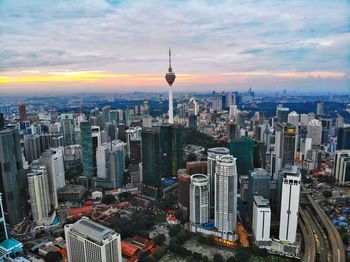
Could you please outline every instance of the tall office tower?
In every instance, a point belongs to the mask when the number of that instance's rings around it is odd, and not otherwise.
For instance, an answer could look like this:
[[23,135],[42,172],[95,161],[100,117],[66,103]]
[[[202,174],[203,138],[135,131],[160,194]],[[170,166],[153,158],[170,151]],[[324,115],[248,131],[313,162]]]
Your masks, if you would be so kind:
[[119,233],[117,233],[111,229],[100,224],[92,221],[85,217],[84,217],[73,224],[68,224],[64,227],[67,251],[68,262],[85,262],[89,261],[108,262],[122,262],[121,237]]
[[320,121],[316,119],[312,119],[307,125],[307,138],[311,138],[312,140],[312,146],[317,147],[318,147],[321,145],[322,137],[322,126],[321,121]]
[[104,106],[102,109],[102,114],[104,121],[104,122],[108,122],[110,121],[109,116],[110,116],[109,112],[111,111],[111,107],[109,106]]
[[188,115],[196,115],[196,117],[199,113],[199,105],[195,98],[191,98],[188,104]]
[[10,128],[6,128],[0,131],[0,171],[1,177],[0,184],[1,192],[3,193],[5,210],[7,214],[7,221],[12,227],[20,223],[24,219],[25,195],[25,179],[23,167],[23,163],[21,149],[19,132],[15,129]]
[[152,126],[152,116],[148,115],[144,115],[142,119],[142,127],[151,128]]
[[34,160],[35,160],[39,159],[41,152],[40,140],[40,136],[36,134],[37,135],[33,135],[25,136],[24,139],[24,150],[25,160],[29,162],[30,163]]
[[118,123],[118,128],[117,128],[118,130],[117,137],[119,140],[126,141],[126,125],[124,123],[120,123],[119,125]]
[[109,156],[111,145],[110,143],[103,143],[102,145],[98,146],[96,154],[97,162],[97,177],[102,179],[106,179],[108,178],[109,166],[110,166],[109,161]]
[[257,168],[255,168],[254,171],[250,171],[250,173],[248,177],[248,213],[250,221],[252,221],[254,198],[254,196],[259,195],[263,197],[263,198],[270,199],[270,186],[271,176],[267,172],[265,169]]
[[230,155],[226,155],[224,156],[217,156],[216,166],[215,181],[215,226],[220,232],[227,233],[234,233],[236,229],[237,219],[237,201],[238,179],[236,164],[236,159]]
[[343,185],[345,182],[349,182],[350,180],[350,150],[336,150],[335,161],[334,167],[334,171],[333,171],[335,179],[337,180],[339,184]]
[[300,141],[300,160],[304,161],[305,159],[306,161],[307,154],[312,148],[312,138],[302,138]]
[[124,185],[124,172],[125,168],[126,148],[126,143],[120,140],[115,140],[111,142],[112,158],[110,159],[111,167],[111,180],[113,184],[113,189],[120,188]]
[[3,113],[0,113],[0,130],[4,128],[5,126],[5,121]]
[[112,124],[116,125],[118,124],[117,111],[115,110],[110,110],[109,113],[109,120]]
[[19,105],[19,111],[20,121],[26,121],[27,119],[26,107],[24,103],[22,101]]
[[143,172],[142,177],[143,183],[146,187],[150,187],[156,190],[160,187],[161,183],[160,168],[160,133],[159,129],[155,128],[144,128],[142,131],[142,154]]
[[307,125],[309,121],[312,121],[310,120],[315,119],[315,117],[314,113],[310,113],[306,114],[301,114],[300,117],[300,121],[301,125]]
[[74,144],[75,144],[74,129],[74,119],[73,114],[61,114],[61,125],[64,138],[65,147],[66,146]]
[[345,126],[347,127],[341,127],[338,129],[337,144],[337,150],[344,149],[350,149],[350,126]]
[[201,174],[196,174],[191,176],[190,191],[190,221],[195,224],[201,224],[209,222],[209,179],[207,175]]
[[109,122],[107,123],[106,124],[106,129],[108,136],[112,142],[114,140],[117,138],[117,130],[116,125]]
[[319,115],[324,115],[324,101],[317,101],[316,110],[316,114]]
[[236,121],[230,121],[228,122],[227,123],[227,136],[228,140],[240,139],[240,127]]
[[217,156],[225,155],[229,155],[231,153],[230,152],[227,148],[223,147],[215,147],[217,148],[212,148],[208,149],[207,166],[207,173],[209,180],[210,188],[209,186],[210,192],[210,207],[211,211],[214,211],[215,199],[215,178],[216,166]]
[[292,111],[292,112],[288,114],[288,123],[292,124],[296,127],[298,127],[299,123],[299,121],[300,117],[298,113],[294,111]]
[[96,158],[96,154],[98,146],[100,146],[102,144],[101,137],[100,127],[98,126],[91,126],[92,145],[93,153],[93,162],[94,174],[97,167]]
[[86,121],[82,122],[81,122],[80,126],[81,132],[81,139],[82,157],[83,171],[83,175],[86,177],[92,177],[94,173],[94,155],[93,146],[92,131],[90,123]]
[[280,171],[281,170],[287,165],[294,165],[296,149],[296,143],[297,141],[296,136],[297,134],[295,126],[288,124],[278,124],[275,139],[275,150],[277,159],[276,164],[277,164],[276,168],[276,172]]
[[268,242],[271,241],[270,237],[271,215],[271,210],[269,204],[269,200],[259,195],[255,195],[253,199],[253,208],[252,225],[252,229],[254,236],[255,240],[255,244],[260,247],[268,246]]
[[288,122],[288,120],[289,108],[281,107],[277,107],[277,113],[276,118],[277,116],[277,122],[280,123],[284,123]]
[[141,136],[142,128],[140,127],[134,127],[126,130],[126,134],[127,150],[127,154],[128,158],[134,159],[135,157],[135,153],[132,146],[133,145],[133,141],[136,142],[138,142],[139,148],[140,146]]
[[197,127],[197,121],[198,117],[195,115],[190,115],[188,118],[188,127],[191,128],[196,129]]
[[190,205],[189,199],[191,178],[186,171],[186,169],[179,169],[177,173],[178,187],[177,198],[178,196],[178,204],[181,209],[185,214],[186,218],[188,216],[189,208],[189,203]]
[[117,121],[118,125],[121,124],[125,124],[124,117],[124,111],[122,109],[118,109],[116,110],[117,116]]
[[254,149],[253,164],[254,168],[266,168],[266,146],[264,142],[265,141],[254,141]]
[[42,166],[34,168],[27,176],[30,199],[31,207],[33,219],[39,225],[45,222],[45,219],[47,219],[51,210],[50,200],[49,187],[46,167]]
[[172,71],[171,60],[171,51],[169,48],[169,66],[168,71],[165,76],[165,78],[169,86],[169,113],[168,111],[169,117],[169,124],[173,124],[173,91],[172,86],[174,82],[176,77],[174,72]]
[[279,240],[288,242],[289,243],[294,243],[296,239],[296,235],[298,222],[298,211],[299,207],[300,187],[301,176],[297,166],[286,166],[283,171],[282,190],[281,194],[280,215]]
[[239,111],[237,107],[237,105],[230,105],[229,108],[229,119],[239,120],[238,119],[238,115]]
[[47,171],[47,176],[49,189],[49,193],[51,205],[52,209],[56,209],[58,206],[57,190],[65,186],[65,177],[64,160],[63,156],[64,152],[64,148],[63,147],[59,148],[52,148],[45,151],[42,155],[40,159],[40,163],[46,167]]
[[245,175],[246,177],[249,173],[249,171],[253,169],[254,165],[253,166],[254,154],[254,141],[248,137],[243,135],[240,139],[232,140],[229,145],[230,150],[230,154],[236,158],[237,158],[237,168],[238,176]]

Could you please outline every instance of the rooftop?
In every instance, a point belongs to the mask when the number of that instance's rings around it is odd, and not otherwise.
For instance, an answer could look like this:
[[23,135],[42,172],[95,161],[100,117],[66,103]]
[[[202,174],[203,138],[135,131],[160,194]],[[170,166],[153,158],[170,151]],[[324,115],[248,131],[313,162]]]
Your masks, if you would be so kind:
[[71,225],[71,229],[97,242],[101,242],[110,235],[114,233],[114,231],[109,228],[102,225],[98,223],[92,221],[86,218],[83,218]]
[[260,195],[255,195],[254,197],[254,201],[258,207],[269,207],[269,201],[270,200],[266,199]]

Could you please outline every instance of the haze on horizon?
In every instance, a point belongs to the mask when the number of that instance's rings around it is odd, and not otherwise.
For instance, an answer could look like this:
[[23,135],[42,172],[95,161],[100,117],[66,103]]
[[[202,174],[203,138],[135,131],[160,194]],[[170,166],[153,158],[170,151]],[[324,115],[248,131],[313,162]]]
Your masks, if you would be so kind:
[[331,1],[214,1],[127,1],[123,0],[55,1],[36,0],[32,1],[17,1],[5,0],[0,2],[0,94],[65,93],[92,92],[166,91],[165,75],[168,65],[168,46],[173,50],[173,68],[176,73],[175,91],[244,90],[250,87],[257,91],[262,90],[327,91],[350,92],[350,4],[347,0]]

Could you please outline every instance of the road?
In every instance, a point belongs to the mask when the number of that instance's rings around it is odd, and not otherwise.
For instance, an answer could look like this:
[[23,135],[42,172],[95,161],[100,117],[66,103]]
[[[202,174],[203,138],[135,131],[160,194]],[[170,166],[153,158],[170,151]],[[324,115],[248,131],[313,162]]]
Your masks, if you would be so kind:
[[301,230],[303,236],[304,242],[304,253],[302,259],[303,262],[314,262],[316,257],[316,242],[314,233],[311,225],[302,207],[300,207],[299,214],[300,212],[299,226]]
[[[314,233],[316,233],[319,242],[320,259],[324,259],[325,253],[322,248],[327,248],[329,245],[329,250],[332,254],[325,256],[329,259],[323,261],[342,262],[346,262],[345,249],[338,231],[334,225],[318,204],[314,200],[310,194],[306,194],[307,199],[311,206],[306,208],[301,207],[306,216],[310,216],[306,219],[308,219],[312,227]],[[322,239],[326,240],[323,243]]]

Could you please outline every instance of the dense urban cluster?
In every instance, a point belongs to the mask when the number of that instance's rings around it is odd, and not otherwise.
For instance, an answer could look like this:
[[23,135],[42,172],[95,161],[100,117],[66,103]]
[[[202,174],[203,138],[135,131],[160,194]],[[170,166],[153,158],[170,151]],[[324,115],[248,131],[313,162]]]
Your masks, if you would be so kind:
[[[69,98],[67,103],[38,106],[36,98],[28,98],[17,104],[9,98],[1,104],[0,156],[1,170],[1,256],[3,261],[185,261],[274,261],[298,258],[319,259],[323,257],[337,257],[341,262],[349,252],[350,202],[350,128],[349,124],[350,106],[344,98],[339,98],[339,104],[345,106],[335,112],[327,99],[310,102],[314,110],[306,113],[307,108],[300,114],[284,106],[283,101],[294,107],[299,104],[296,96],[288,101],[286,92],[271,99],[269,108],[264,103],[264,99],[250,90],[244,93],[232,92],[191,96],[180,94],[174,99],[175,115],[171,124],[166,110],[159,110],[164,101],[159,95],[139,94],[138,99],[104,100],[102,110],[83,104],[84,99]],[[124,104],[119,108],[112,108],[114,101]]]

